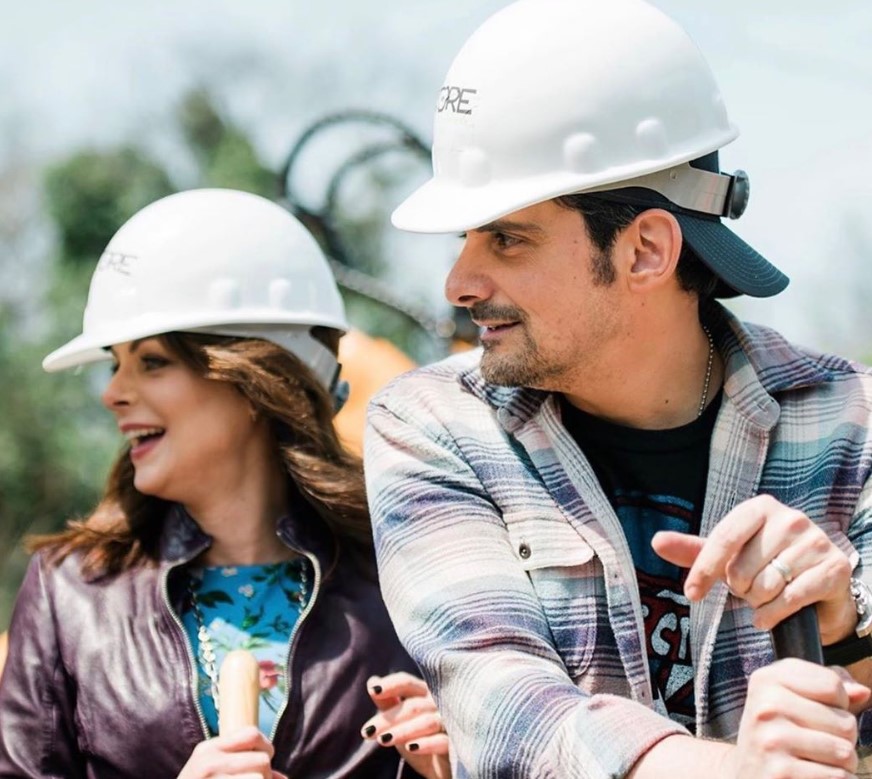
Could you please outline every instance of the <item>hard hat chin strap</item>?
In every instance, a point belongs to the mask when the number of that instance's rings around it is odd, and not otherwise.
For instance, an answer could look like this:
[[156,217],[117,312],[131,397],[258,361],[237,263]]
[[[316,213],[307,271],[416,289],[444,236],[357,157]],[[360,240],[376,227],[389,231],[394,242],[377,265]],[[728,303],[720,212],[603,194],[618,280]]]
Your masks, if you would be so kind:
[[194,328],[188,331],[219,335],[267,340],[279,346],[298,357],[315,375],[334,397],[335,402],[338,383],[339,363],[331,351],[323,344],[311,335],[309,326],[301,325],[244,324],[218,325]]
[[738,218],[744,212],[749,196],[749,180],[747,174],[739,169],[733,175],[702,170],[694,167],[688,162],[675,167],[649,174],[584,190],[583,194],[599,192],[618,192],[623,189],[638,188],[652,190],[664,196],[672,203],[685,210],[720,217]]

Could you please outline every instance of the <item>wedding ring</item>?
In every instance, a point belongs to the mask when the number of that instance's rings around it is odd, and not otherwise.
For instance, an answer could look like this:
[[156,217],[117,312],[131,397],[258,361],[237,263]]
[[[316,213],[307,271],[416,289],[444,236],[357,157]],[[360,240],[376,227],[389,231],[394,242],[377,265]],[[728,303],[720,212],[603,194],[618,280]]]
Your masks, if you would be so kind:
[[776,557],[769,561],[768,565],[772,566],[783,578],[788,585],[793,579],[793,572],[789,565],[788,565]]

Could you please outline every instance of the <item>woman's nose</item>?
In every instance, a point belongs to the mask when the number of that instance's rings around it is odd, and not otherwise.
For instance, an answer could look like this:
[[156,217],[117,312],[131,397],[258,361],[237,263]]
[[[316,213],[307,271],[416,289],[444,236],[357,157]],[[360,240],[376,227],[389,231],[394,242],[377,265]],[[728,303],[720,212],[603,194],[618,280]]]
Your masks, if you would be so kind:
[[101,394],[101,400],[105,407],[110,410],[129,405],[133,396],[133,385],[129,378],[126,371],[119,367],[114,370],[114,371],[108,383]]

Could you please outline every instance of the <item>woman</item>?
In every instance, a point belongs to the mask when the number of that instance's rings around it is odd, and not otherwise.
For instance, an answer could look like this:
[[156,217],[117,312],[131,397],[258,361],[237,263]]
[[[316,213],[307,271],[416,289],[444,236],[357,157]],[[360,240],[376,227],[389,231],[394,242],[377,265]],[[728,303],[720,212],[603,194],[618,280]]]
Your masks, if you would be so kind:
[[[14,610],[7,663],[0,687],[0,776],[17,777],[317,777],[393,778],[398,775],[446,776],[447,741],[432,701],[395,636],[378,593],[360,462],[340,445],[331,420],[344,395],[335,358],[339,336],[346,328],[342,303],[325,259],[310,235],[283,209],[257,196],[225,190],[197,190],[167,197],[140,211],[116,233],[94,270],[82,334],[46,358],[44,368],[55,370],[109,358],[114,372],[101,397],[128,443],[111,471],[101,505],[91,518],[33,542],[34,554]],[[262,675],[257,726],[217,736],[218,672],[224,654],[240,647],[254,652]]]

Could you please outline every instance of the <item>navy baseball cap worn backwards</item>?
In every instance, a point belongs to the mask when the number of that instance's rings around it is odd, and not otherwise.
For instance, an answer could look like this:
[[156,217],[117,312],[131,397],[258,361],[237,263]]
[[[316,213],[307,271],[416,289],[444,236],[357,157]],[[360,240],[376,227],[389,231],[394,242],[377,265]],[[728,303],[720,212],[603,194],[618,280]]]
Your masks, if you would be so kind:
[[[748,178],[743,172],[737,171],[730,179],[721,214],[679,205],[663,193],[647,187],[636,186],[590,192],[590,197],[644,207],[662,208],[673,213],[681,228],[684,239],[698,257],[721,281],[715,291],[715,297],[734,297],[741,294],[757,297],[770,297],[782,291],[789,284],[789,278],[731,230],[721,220],[721,215],[736,218],[743,212],[748,198]],[[688,163],[691,168],[720,175],[717,151]],[[722,173],[718,178],[727,179]]]

